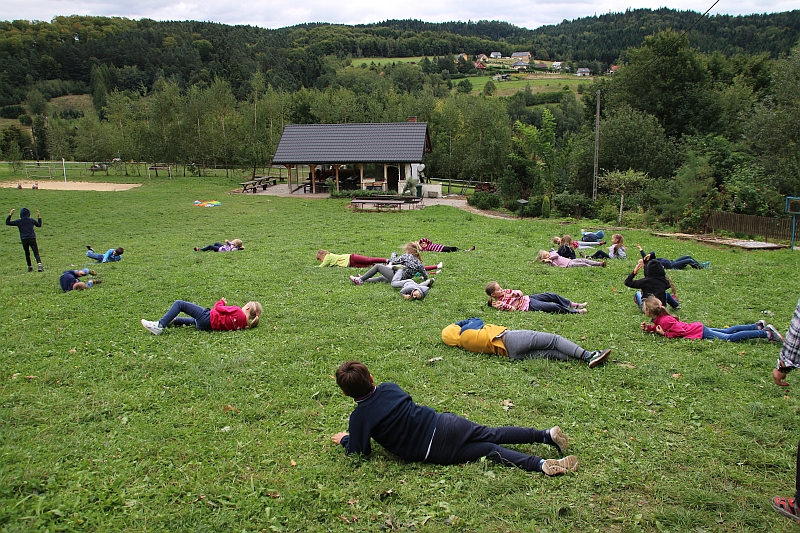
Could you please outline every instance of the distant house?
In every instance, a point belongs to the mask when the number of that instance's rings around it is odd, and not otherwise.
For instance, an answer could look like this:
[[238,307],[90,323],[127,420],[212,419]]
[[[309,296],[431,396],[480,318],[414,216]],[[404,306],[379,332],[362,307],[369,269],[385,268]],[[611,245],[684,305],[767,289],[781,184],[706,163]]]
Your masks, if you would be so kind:
[[455,58],[456,61],[458,61],[463,58],[463,59],[468,60],[469,58],[466,53],[459,53]]
[[561,70],[562,68],[562,62],[558,61],[556,61],[551,64],[551,68],[554,70]]
[[546,63],[542,62],[536,62],[534,66],[535,69],[546,70],[548,69],[548,65]]
[[502,58],[502,56],[501,52],[491,52],[490,57],[493,59],[498,59]]
[[530,52],[513,52],[510,59],[525,60],[530,61],[530,60],[532,56]]
[[485,54],[482,53],[477,56],[477,61],[485,62],[486,61],[489,59]]
[[589,76],[592,74],[591,73],[590,69],[586,68],[578,68],[575,75],[578,76]]
[[484,64],[478,61],[474,63],[474,67],[479,70],[485,70],[486,68]]
[[609,70],[608,73],[612,75],[618,72],[619,66],[617,65],[612,65]]
[[510,67],[515,69],[519,71],[524,70],[525,70],[529,67],[529,63],[520,60],[511,64]]

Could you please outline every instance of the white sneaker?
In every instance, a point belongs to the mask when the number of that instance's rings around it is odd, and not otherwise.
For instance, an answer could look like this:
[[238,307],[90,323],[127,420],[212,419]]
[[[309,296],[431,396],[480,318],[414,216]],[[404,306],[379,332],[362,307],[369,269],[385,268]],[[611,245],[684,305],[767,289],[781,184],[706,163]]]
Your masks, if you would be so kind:
[[440,262],[436,265],[437,269],[441,270],[443,267],[443,262]]
[[143,327],[155,335],[159,335],[162,333],[163,329],[157,321],[149,321],[145,319],[141,319],[141,323]]
[[578,463],[577,457],[571,455],[558,460],[554,459],[547,459],[542,466],[542,470],[546,475],[551,476],[562,475],[568,472],[573,472],[577,471]]

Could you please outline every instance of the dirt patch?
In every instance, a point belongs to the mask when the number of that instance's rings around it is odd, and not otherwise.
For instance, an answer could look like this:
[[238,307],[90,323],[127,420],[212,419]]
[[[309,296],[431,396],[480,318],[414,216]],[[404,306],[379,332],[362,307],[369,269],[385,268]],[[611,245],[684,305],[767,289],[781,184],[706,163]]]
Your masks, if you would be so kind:
[[113,191],[122,191],[141,186],[141,184],[135,183],[130,184],[118,183],[96,182],[62,181],[51,179],[36,182],[29,180],[8,181],[0,183],[0,187],[9,188],[20,188],[30,189],[38,182],[38,189],[49,190]]

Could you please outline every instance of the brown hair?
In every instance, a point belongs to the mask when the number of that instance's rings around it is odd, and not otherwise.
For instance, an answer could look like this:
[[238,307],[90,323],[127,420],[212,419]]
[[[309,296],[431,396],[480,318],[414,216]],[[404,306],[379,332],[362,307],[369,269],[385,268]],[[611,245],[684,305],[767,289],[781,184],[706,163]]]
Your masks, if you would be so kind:
[[403,249],[404,253],[409,254],[417,258],[417,259],[421,259],[420,251],[421,249],[420,245],[416,242],[409,242],[404,245]]
[[363,363],[355,361],[349,361],[341,364],[336,371],[336,380],[338,385],[344,393],[346,395],[353,398],[360,398],[366,396],[372,391],[373,381],[370,373],[367,367]]
[[322,261],[329,253],[327,250],[321,249],[317,251],[316,255],[316,259],[320,261]]
[[556,245],[560,246],[561,242],[561,237],[557,236],[554,236],[552,239],[552,243]]
[[572,246],[573,240],[573,238],[568,234],[566,234],[561,237],[561,245],[564,246],[568,246],[568,247]]
[[233,239],[230,243],[237,247],[236,248],[240,250],[244,250],[244,248],[242,240],[237,238],[238,239]]
[[121,255],[124,253],[124,249],[123,247],[119,247],[114,250],[114,251],[117,256]]
[[642,309],[645,315],[651,318],[656,318],[656,317],[669,314],[668,310],[664,307],[661,301],[655,296],[651,295],[651,296],[646,297],[642,304]]

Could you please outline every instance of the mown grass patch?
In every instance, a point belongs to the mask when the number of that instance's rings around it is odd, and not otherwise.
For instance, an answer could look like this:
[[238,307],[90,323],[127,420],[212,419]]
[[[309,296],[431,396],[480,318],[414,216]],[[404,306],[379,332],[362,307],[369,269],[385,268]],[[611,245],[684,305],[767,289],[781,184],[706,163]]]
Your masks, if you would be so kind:
[[[766,342],[726,343],[656,338],[639,332],[641,318],[623,282],[634,261],[611,261],[606,269],[555,269],[532,262],[538,248],[548,248],[552,234],[579,233],[579,224],[562,226],[559,220],[497,220],[441,206],[399,213],[351,213],[346,201],[225,194],[238,186],[236,178],[143,179],[143,186],[123,193],[0,189],[3,207],[41,209],[44,225],[37,233],[46,272],[27,274],[16,229],[7,227],[0,236],[0,316],[5,326],[0,374],[0,523],[4,531],[379,531],[793,531],[793,524],[770,509],[769,496],[791,493],[798,428],[797,381],[788,392],[775,386],[769,375],[779,348]],[[345,427],[353,403],[339,392],[331,374],[347,358],[365,361],[378,381],[396,381],[419,402],[487,424],[562,425],[581,464],[577,474],[553,479],[483,462],[449,467],[404,463],[378,447],[370,458],[348,458],[328,438]],[[794,289],[799,257],[789,251],[748,252],[656,237],[631,230],[624,237],[669,258],[685,254],[711,261],[711,270],[670,272],[681,296],[681,319],[719,326],[768,319],[784,332],[799,296]],[[581,364],[534,360],[517,362],[445,348],[439,334],[448,323],[472,316],[517,329],[529,328],[559,333],[591,349],[613,347],[610,363],[593,371]],[[346,269],[317,269],[316,249],[386,256],[406,241],[423,237],[477,251],[424,256],[428,263],[443,261],[446,267],[424,302],[408,302],[386,285],[352,286]],[[266,310],[258,329],[224,334],[172,329],[155,338],[139,325],[140,318],[156,319],[178,298],[209,305],[223,296],[236,305],[257,298]],[[489,280],[531,292],[553,291],[590,304],[587,316],[497,312],[486,307],[483,285]],[[123,262],[96,266],[104,284],[84,292],[61,293],[57,281],[62,270],[88,265],[84,245],[126,247]],[[226,254],[196,253],[192,247],[235,236],[244,239],[246,251]],[[195,199],[221,199],[220,207],[195,208]],[[551,457],[553,449],[535,445],[518,448]]]

